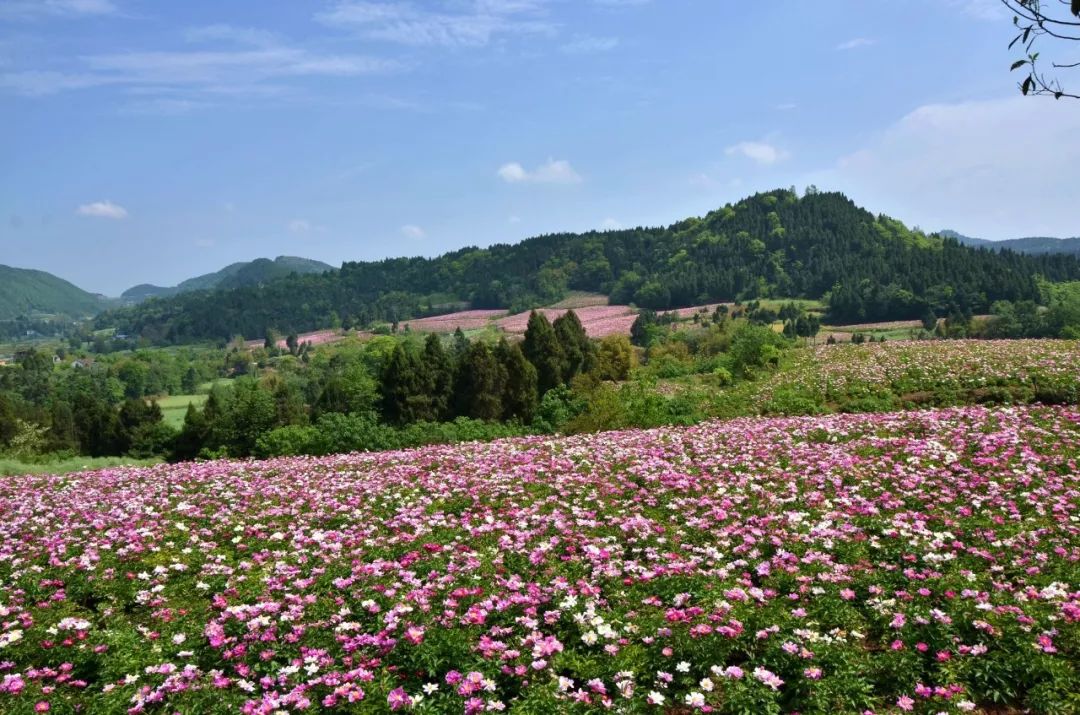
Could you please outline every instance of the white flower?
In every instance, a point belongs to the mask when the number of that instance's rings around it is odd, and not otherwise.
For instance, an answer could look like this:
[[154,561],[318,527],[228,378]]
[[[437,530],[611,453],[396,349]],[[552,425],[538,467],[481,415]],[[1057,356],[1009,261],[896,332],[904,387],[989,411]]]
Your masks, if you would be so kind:
[[685,673],[689,672],[691,666],[689,662],[685,661],[680,661],[676,666],[676,670],[681,673]]
[[711,692],[714,688],[714,684],[712,680],[708,678],[703,678],[699,683],[699,687],[703,690],[707,692]]
[[691,692],[685,696],[685,704],[692,707],[701,708],[705,703],[705,699],[703,694],[699,692]]
[[662,705],[665,700],[665,696],[654,690],[649,693],[647,697],[647,702],[652,705]]

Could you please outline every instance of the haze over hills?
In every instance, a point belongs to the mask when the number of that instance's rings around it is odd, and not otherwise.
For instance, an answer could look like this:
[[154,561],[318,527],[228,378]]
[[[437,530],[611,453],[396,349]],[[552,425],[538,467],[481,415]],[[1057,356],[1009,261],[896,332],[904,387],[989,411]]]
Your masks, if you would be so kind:
[[1080,237],[1064,238],[1042,237],[1028,237],[995,241],[986,239],[969,237],[952,230],[942,230],[940,235],[954,239],[964,245],[975,247],[984,247],[996,250],[1007,249],[1032,255],[1053,254],[1061,254],[1080,255]]
[[300,276],[237,288],[185,294],[105,313],[97,324],[162,343],[264,336],[271,327],[285,333],[399,320],[437,313],[441,304],[466,301],[474,308],[526,309],[559,301],[572,289],[608,294],[612,303],[660,309],[727,300],[767,297],[827,300],[832,320],[852,322],[919,318],[929,311],[987,311],[992,301],[1038,299],[1037,275],[1050,280],[1080,280],[1080,262],[1075,257],[1026,255],[972,250],[952,239],[911,230],[901,222],[860,208],[842,194],[815,191],[800,197],[787,189],[760,193],[697,218],[686,219],[666,227],[538,236],[513,245],[497,244],[487,248],[467,247],[433,258],[416,257],[345,263],[339,272]]
[[121,297],[127,302],[138,302],[153,297],[165,297],[193,291],[208,290],[218,288],[224,289],[255,285],[293,274],[319,274],[337,269],[332,266],[315,260],[291,256],[280,256],[275,259],[260,258],[253,261],[233,263],[218,271],[188,279],[173,287],[162,287],[149,284],[141,284],[124,291]]
[[43,271],[0,265],[0,320],[9,320],[22,316],[62,314],[74,318],[88,317],[96,314],[109,305],[106,298],[83,290],[69,282]]

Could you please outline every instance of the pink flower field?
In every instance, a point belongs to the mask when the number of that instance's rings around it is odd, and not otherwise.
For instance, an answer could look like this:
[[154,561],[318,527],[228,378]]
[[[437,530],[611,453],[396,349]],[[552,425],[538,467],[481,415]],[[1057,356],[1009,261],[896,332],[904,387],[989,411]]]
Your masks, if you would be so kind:
[[[574,310],[590,338],[600,338],[614,334],[629,334],[630,328],[636,319],[636,314],[631,307],[618,305],[604,305],[602,306],[591,306],[575,309]],[[530,312],[524,312],[498,320],[497,325],[504,331],[515,334],[525,334]],[[568,311],[564,309],[542,309],[537,312],[543,313],[550,321],[554,321]]]
[[258,462],[215,462],[48,477],[0,477],[0,712],[175,713],[387,712],[476,713],[485,712],[954,713],[1077,713],[1080,674],[1080,413],[1074,408],[1035,407],[743,420],[685,428],[433,447],[414,451]]
[[425,332],[452,333],[459,328],[464,331],[485,328],[495,319],[506,315],[507,311],[503,310],[471,310],[406,321],[402,323],[402,327],[409,326],[411,330]]

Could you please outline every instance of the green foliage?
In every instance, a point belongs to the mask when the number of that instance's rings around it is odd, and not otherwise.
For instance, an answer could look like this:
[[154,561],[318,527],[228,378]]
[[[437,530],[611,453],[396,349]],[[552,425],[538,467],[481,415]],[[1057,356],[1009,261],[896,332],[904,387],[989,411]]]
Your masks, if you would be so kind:
[[597,350],[596,363],[596,373],[600,380],[621,381],[628,379],[637,362],[636,354],[628,338],[624,335],[609,335],[602,339]]
[[[284,334],[328,327],[340,319],[359,326],[395,322],[436,312],[429,296],[439,295],[480,308],[527,308],[560,300],[571,289],[607,293],[613,301],[656,310],[705,302],[785,296],[828,300],[831,320],[851,322],[921,318],[929,308],[944,316],[954,309],[983,314],[995,300],[1038,300],[1037,275],[1055,281],[1080,279],[1080,261],[1075,256],[1049,255],[1037,256],[972,249],[952,239],[926,235],[857,207],[841,193],[812,192],[798,199],[785,189],[756,195],[700,218],[663,228],[542,236],[518,244],[463,249],[434,258],[404,258],[368,263],[345,263],[339,272],[283,278],[228,290],[189,293],[113,311],[99,317],[97,324],[157,342],[177,343],[201,339],[223,340],[236,335],[261,336],[271,327]],[[539,367],[542,390],[550,389],[544,370]]]
[[40,271],[14,268],[0,264],[0,321],[33,314],[61,314],[74,318],[96,315],[104,306],[102,299],[50,274]]
[[530,315],[524,337],[523,352],[530,363],[536,368],[539,392],[541,396],[564,382],[563,377],[564,359],[560,343],[553,327],[544,314],[534,311]]

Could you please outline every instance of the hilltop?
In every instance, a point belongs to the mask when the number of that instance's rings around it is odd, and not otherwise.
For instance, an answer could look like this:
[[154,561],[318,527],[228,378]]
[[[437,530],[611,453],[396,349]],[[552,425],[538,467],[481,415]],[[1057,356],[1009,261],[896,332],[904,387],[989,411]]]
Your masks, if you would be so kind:
[[59,314],[74,318],[88,317],[97,314],[106,305],[104,297],[81,289],[69,282],[43,271],[0,265],[0,320],[9,320],[22,316],[50,315]]
[[1073,257],[1039,256],[973,250],[951,238],[910,229],[898,220],[860,208],[843,194],[812,191],[801,197],[791,190],[777,190],[752,196],[699,217],[685,219],[666,227],[542,235],[516,244],[467,247],[433,258],[416,257],[345,263],[339,272],[271,280],[261,284],[182,295],[102,315],[98,324],[165,343],[262,336],[272,328],[284,333],[403,320],[447,311],[439,306],[465,302],[473,308],[519,311],[560,301],[573,289],[609,295],[611,302],[658,310],[712,302],[764,298],[805,298],[827,302],[831,320],[851,322],[922,318],[929,310],[944,314],[955,311],[986,312],[994,300],[1038,299],[1037,275],[1052,281],[1080,279],[1080,261]]
[[226,289],[257,285],[294,274],[319,274],[336,270],[333,266],[312,259],[290,256],[280,256],[274,259],[260,258],[253,261],[232,263],[221,270],[188,279],[173,287],[162,287],[149,284],[141,284],[124,291],[121,297],[127,302],[137,302],[154,297],[166,297],[196,291],[218,289]]
[[1006,249],[1022,253],[1035,255],[1050,254],[1066,254],[1080,256],[1080,237],[1065,238],[1043,237],[1028,237],[995,241],[967,236],[951,230],[943,230],[940,235],[954,239],[963,245],[998,250]]

